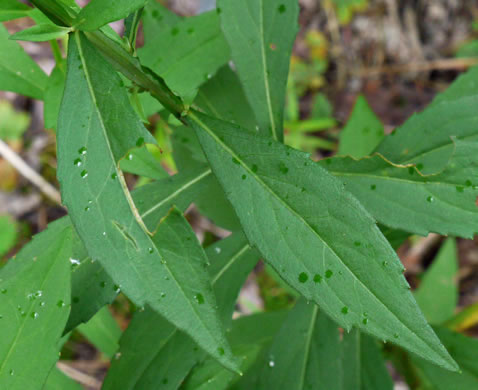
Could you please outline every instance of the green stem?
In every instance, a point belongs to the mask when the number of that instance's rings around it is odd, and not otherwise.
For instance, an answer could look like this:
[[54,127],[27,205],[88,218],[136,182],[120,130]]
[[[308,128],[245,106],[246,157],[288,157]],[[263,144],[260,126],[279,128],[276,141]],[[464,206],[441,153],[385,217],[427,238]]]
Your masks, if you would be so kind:
[[[107,60],[121,73],[140,87],[146,90],[166,108],[178,118],[185,114],[186,109],[180,98],[172,92],[161,78],[148,68],[141,66],[138,60],[129,53],[120,45],[107,37],[100,31],[84,32],[89,41],[94,44]],[[73,11],[56,0],[31,0],[31,2],[53,21],[57,24],[67,26],[72,26],[76,16]]]
[[147,68],[141,66],[140,62],[117,43],[111,40],[98,30],[94,32],[86,32],[85,34],[89,41],[94,44],[107,60],[119,71],[126,77],[142,88],[146,90],[162,104],[167,109],[179,118],[184,113],[185,108],[180,98],[175,95],[167,86],[163,80],[153,72]]

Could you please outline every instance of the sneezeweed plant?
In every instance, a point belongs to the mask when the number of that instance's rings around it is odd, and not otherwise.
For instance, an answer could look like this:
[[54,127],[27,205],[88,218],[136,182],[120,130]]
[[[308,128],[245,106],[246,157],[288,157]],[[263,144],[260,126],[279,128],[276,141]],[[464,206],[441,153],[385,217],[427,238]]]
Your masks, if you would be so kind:
[[[52,223],[0,271],[0,389],[78,388],[76,384],[54,368],[62,346],[71,331],[77,328],[112,360],[103,389],[393,389],[393,382],[384,364],[388,357],[414,388],[476,389],[477,342],[453,331],[457,289],[439,286],[445,276],[452,287],[456,268],[454,241],[447,241],[417,295],[421,310],[415,301],[394,248],[409,235],[435,233],[471,239],[478,228],[478,142],[478,69],[471,69],[429,105],[389,136],[361,98],[341,136],[338,155],[315,163],[308,154],[283,144],[283,114],[290,55],[297,31],[298,1],[219,0],[215,11],[183,19],[152,0],[92,1],[81,10],[72,0],[31,0],[36,9],[14,0],[3,1],[0,7],[0,21],[29,15],[37,25],[9,37],[4,27],[0,31],[2,54],[0,61],[0,88],[44,100],[46,125],[57,131],[58,177],[68,216]],[[260,313],[232,320],[233,307],[243,282],[261,258],[300,296],[291,310]],[[151,144],[161,147],[143,123],[156,112],[166,118],[172,131],[173,159],[180,172],[170,177],[150,154]],[[183,213],[193,201],[202,214],[233,234],[203,249]],[[50,41],[57,63],[48,78],[14,40]],[[104,308],[122,291],[139,309],[123,334]],[[152,180],[131,191],[125,181],[125,171]],[[125,34],[120,38],[107,24],[124,18]],[[138,50],[135,39],[141,21],[146,44]],[[57,39],[67,40],[67,56],[64,60]],[[436,306],[436,291],[447,298],[445,307]]]

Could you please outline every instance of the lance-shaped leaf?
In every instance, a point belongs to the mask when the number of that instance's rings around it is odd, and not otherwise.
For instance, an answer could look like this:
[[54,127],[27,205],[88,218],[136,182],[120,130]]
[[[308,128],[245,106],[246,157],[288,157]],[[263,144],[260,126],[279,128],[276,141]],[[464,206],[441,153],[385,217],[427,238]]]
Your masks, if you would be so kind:
[[60,221],[49,225],[46,231],[36,236],[15,258],[10,260],[0,273],[0,317],[2,333],[0,340],[0,388],[9,390],[36,389],[40,390],[58,358],[57,344],[60,339],[68,317],[70,297],[70,265],[72,230],[68,225]]
[[262,388],[269,389],[303,390],[312,388],[341,389],[340,339],[338,329],[335,323],[322,313],[320,313],[317,305],[308,302],[302,298],[289,313],[268,352],[266,361],[264,362],[261,377]]
[[380,222],[388,226],[423,235],[433,232],[448,235],[448,234],[471,238],[478,230],[478,208],[476,201],[478,194],[478,181],[475,176],[478,165],[478,143],[474,142],[455,140],[456,146],[454,154],[443,172],[433,175],[423,175],[416,166],[400,166],[394,165],[377,155],[357,161],[347,157],[327,159],[321,162],[323,166],[346,184],[346,188],[355,195],[369,212]]
[[235,364],[215,309],[215,299],[205,267],[206,259],[193,231],[181,213],[174,209],[160,226],[156,235],[152,236],[144,224],[127,188],[124,178],[118,167],[119,160],[138,142],[155,142],[143,126],[131,107],[120,78],[111,67],[96,51],[81,33],[77,32],[70,39],[69,46],[67,78],[58,127],[58,151],[59,161],[58,176],[61,183],[62,197],[76,230],[84,243],[91,257],[100,262],[112,278],[138,306],[150,305],[181,329],[185,329],[205,350],[220,360],[226,366],[234,370]]
[[[241,360],[241,370],[246,373],[253,368],[255,362],[260,359],[268,346],[279,329],[285,315],[284,311],[275,311],[277,312],[261,313],[241,317],[233,321],[228,338],[233,349],[236,355],[240,356]],[[232,386],[241,378],[237,375],[220,367],[213,359],[208,359],[193,369],[190,375],[185,382],[181,389],[186,390],[224,390],[233,388]],[[249,386],[249,390],[263,387]]]
[[[127,390],[132,390],[140,388],[144,390],[155,389],[159,386],[163,389],[176,389],[197,362],[204,360],[204,353],[198,350],[191,338],[156,313],[148,309],[143,312],[137,313],[120,340],[119,358],[112,361],[112,364],[104,383],[104,390],[121,388]],[[252,250],[243,234],[235,233],[230,237],[212,245],[206,250],[211,263],[209,271],[221,311],[221,317],[226,324],[231,320],[234,306],[239,290],[250,271],[257,262],[258,256],[256,251]]]
[[[174,205],[182,210],[186,210],[198,194],[202,192],[208,183],[207,178],[213,176],[210,167],[203,165],[199,165],[176,175],[141,186],[132,192],[133,201],[138,205],[138,210],[146,225],[150,230],[154,230],[161,218],[165,216]],[[72,330],[79,324],[86,322],[105,305],[111,303],[118,293],[119,287],[109,276],[98,261],[90,258],[80,239],[75,235],[73,254],[74,261],[72,271],[72,308],[65,332]]]
[[37,99],[42,99],[44,90],[46,86],[48,78],[44,72],[40,68],[25,52],[19,44],[9,39],[9,35],[7,29],[2,25],[0,25],[0,52],[9,54],[0,56],[0,90],[11,91]]
[[441,247],[431,266],[424,275],[418,289],[415,292],[415,297],[425,316],[430,323],[435,324],[442,324],[454,315],[458,300],[457,274],[458,268],[456,240],[453,238],[448,238]]
[[184,211],[206,187],[208,183],[208,178],[212,178],[212,171],[207,165],[199,164],[189,169],[167,178],[147,184],[136,189],[133,193],[133,198],[138,205],[138,210],[147,227],[152,231],[160,220],[173,205]]
[[229,60],[229,48],[219,26],[219,16],[214,12],[208,12],[193,17],[181,19],[174,22],[174,17],[169,16],[171,12],[151,2],[144,11],[145,45],[138,52],[141,62],[152,69],[163,78],[172,90],[182,96],[187,96],[188,100],[195,95],[199,86],[213,76],[215,72]]
[[452,137],[476,142],[478,138],[478,113],[476,109],[478,102],[478,68],[475,67],[459,78],[443,93],[437,96],[433,102],[422,112],[411,117],[406,123],[386,137],[375,151],[381,154],[394,163],[399,164],[417,164],[422,172],[428,174],[442,171],[453,154],[454,148]]
[[100,351],[110,358],[113,356],[119,347],[118,342],[121,336],[121,330],[108,308],[105,306],[100,310],[86,323],[81,325],[77,328],[79,332],[89,340]]
[[146,4],[147,0],[121,0],[115,1],[114,5],[108,0],[92,0],[81,10],[74,22],[76,28],[87,31],[95,30],[111,22],[125,18],[134,11],[142,7]]
[[27,41],[42,42],[60,38],[68,34],[71,30],[71,28],[63,27],[51,24],[40,24],[18,32],[10,36],[10,39],[14,40]]
[[56,130],[59,111],[63,94],[66,73],[64,69],[64,65],[60,64],[53,69],[48,79],[44,94],[44,122],[45,128]]
[[[309,300],[316,301],[325,312],[346,329],[356,326],[382,339],[390,340],[436,363],[452,369],[456,366],[423,317],[402,274],[403,268],[396,254],[383,236],[372,218],[355,198],[343,188],[343,184],[310,159],[308,155],[267,138],[246,131],[233,124],[218,120],[194,111],[189,113],[188,120],[195,130],[213,171],[223,187],[240,220],[248,239],[283,278]],[[369,320],[363,321],[366,313]]]
[[364,96],[360,95],[356,101],[352,112],[348,120],[346,125],[342,130],[340,134],[340,140],[338,152],[339,155],[348,155],[355,158],[360,158],[370,154],[376,147],[384,137],[384,129],[383,125],[369,106]]
[[362,333],[358,329],[354,329],[349,333],[345,334],[341,343],[342,389],[345,390],[349,389],[368,390],[393,390],[393,381],[388,372],[384,359],[376,341],[372,338]]
[[449,349],[452,356],[460,366],[461,373],[453,373],[432,365],[422,359],[412,356],[412,361],[414,365],[414,370],[420,379],[422,387],[421,388],[429,390],[450,390],[461,389],[478,390],[478,340],[446,329],[437,327],[436,331],[445,346]]
[[283,111],[290,57],[298,26],[297,22],[299,7],[297,0],[286,0],[278,2],[263,0],[245,0],[241,2],[230,0],[219,0],[218,4],[222,29],[231,49],[232,58],[235,64],[246,95],[256,116],[258,129],[261,133],[279,141],[283,140]]
[[195,101],[195,105],[201,108],[204,112],[221,119],[236,123],[245,128],[254,128],[256,124],[253,112],[248,102],[236,72],[232,70],[229,65],[225,65],[218,71],[216,75],[206,82],[200,89]]
[[[335,390],[359,389],[366,390],[385,390],[393,388],[393,383],[387,371],[382,355],[374,340],[355,329],[340,337],[338,327],[329,318],[319,311],[317,305],[309,304],[302,298],[289,313],[269,350],[263,365],[261,377],[262,388],[287,389],[301,389],[320,388]],[[294,344],[287,341],[291,339],[295,340]]]

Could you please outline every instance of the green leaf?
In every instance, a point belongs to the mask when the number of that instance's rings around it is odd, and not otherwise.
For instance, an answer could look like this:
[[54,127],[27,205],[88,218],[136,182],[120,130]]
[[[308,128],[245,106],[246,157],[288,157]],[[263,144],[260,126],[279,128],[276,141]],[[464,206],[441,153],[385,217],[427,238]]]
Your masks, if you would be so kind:
[[127,157],[120,161],[120,167],[122,171],[132,173],[137,175],[159,180],[169,176],[160,163],[148,150],[146,146],[134,149],[128,153]]
[[61,65],[57,65],[53,70],[49,77],[44,94],[44,116],[45,128],[56,130],[58,117],[65,83],[65,73]]
[[[281,277],[308,299],[317,302],[325,312],[346,329],[355,326],[382,339],[392,341],[438,364],[454,370],[456,366],[425,321],[409,290],[409,286],[402,274],[403,268],[396,254],[380,232],[372,218],[352,195],[343,189],[343,185],[310,159],[308,155],[246,131],[233,124],[221,121],[192,110],[187,119],[196,132],[214,173],[223,187],[240,220],[251,245],[256,246]],[[363,323],[364,312],[369,314],[367,325]]]
[[257,128],[261,133],[279,141],[283,140],[283,111],[290,57],[298,26],[297,22],[298,18],[299,6],[297,0],[284,0],[280,2],[260,0],[247,0],[243,1],[219,0],[217,4],[220,11],[221,25],[231,50],[232,58],[235,64],[246,95],[257,119]]
[[[204,191],[198,192],[194,201],[201,213],[211,220],[217,225],[231,231],[236,231],[242,228],[233,209],[226,197],[222,188],[212,173],[208,178],[203,178],[208,182],[204,186]],[[193,129],[183,126],[175,129],[172,137],[174,161],[180,172],[184,172],[189,171],[201,164],[206,164],[207,160],[198,141]]]
[[478,101],[478,67],[474,67],[460,77],[443,93],[439,94],[429,106],[422,112],[413,116],[403,125],[387,136],[375,151],[381,154],[390,161],[397,164],[420,164],[422,173],[429,174],[442,171],[448,162],[454,151],[454,145],[452,137],[456,137],[462,140],[476,141],[478,137],[478,114],[475,108]]
[[342,388],[345,390],[349,389],[372,390],[392,390],[394,387],[393,381],[388,372],[384,359],[376,341],[372,338],[362,333],[355,328],[349,333],[344,335],[342,342],[342,357],[341,361],[342,365]]
[[84,336],[96,347],[111,359],[117,350],[118,350],[119,346],[118,342],[121,336],[121,330],[108,308],[105,306],[95,314],[95,316],[89,320],[86,324],[82,324],[76,329]]
[[440,324],[451,318],[454,315],[458,299],[457,277],[458,267],[456,241],[452,238],[448,238],[440,249],[431,266],[425,274],[418,288],[415,292],[415,297],[425,316],[430,323],[436,324]]
[[474,390],[478,389],[478,340],[451,331],[443,328],[435,328],[437,334],[448,349],[461,368],[461,373],[451,373],[414,356],[411,357],[416,372],[422,381],[422,389],[427,390],[452,390],[461,389]]
[[235,123],[245,128],[254,128],[256,124],[253,112],[244,94],[244,92],[237,75],[227,64],[219,70],[216,75],[206,82],[200,89],[194,104],[199,107],[206,113],[216,117],[222,119]]
[[64,333],[67,333],[75,328],[80,324],[89,321],[104,305],[112,303],[118,293],[118,287],[102,267],[99,261],[95,261],[90,258],[83,244],[78,236],[74,233],[72,258],[71,285],[71,311]]
[[376,147],[384,137],[384,129],[383,125],[369,106],[364,96],[360,95],[357,99],[352,112],[348,120],[346,125],[340,133],[340,140],[338,152],[339,155],[348,155],[355,158],[360,158],[369,155]]
[[0,215],[0,258],[9,252],[12,247],[16,244],[17,238],[17,223],[8,216],[4,216]]
[[50,224],[46,231],[34,237],[33,241],[23,248],[16,258],[10,260],[0,273],[0,318],[2,329],[2,336],[0,340],[0,388],[9,390],[42,389],[48,375],[58,358],[57,346],[68,317],[70,297],[70,282],[71,228],[60,222]]
[[[270,313],[262,313],[241,317],[233,322],[228,337],[235,354],[241,357],[241,368],[243,372],[247,372],[259,358],[263,351],[264,347],[269,344],[277,332],[284,317],[285,312],[272,312]],[[230,389],[240,378],[239,376],[222,368],[213,359],[208,359],[196,367],[181,388],[183,390],[223,390]]]
[[[119,359],[112,360],[112,365],[105,380],[104,390],[121,388],[125,390],[131,390],[139,388],[144,390],[155,389],[162,383],[161,389],[176,389],[194,365],[199,361],[204,359],[204,352],[199,352],[193,341],[185,334],[169,323],[164,318],[148,309],[143,312],[137,313],[120,340]],[[231,320],[235,302],[240,289],[248,274],[257,262],[258,256],[256,252],[250,248],[242,234],[236,233],[226,239],[214,244],[206,250],[211,264],[209,270],[214,288],[215,294],[218,298],[218,306],[222,309],[221,314],[223,322],[227,323]]]
[[144,128],[129,103],[128,97],[122,86],[121,80],[111,67],[79,32],[71,37],[69,45],[67,81],[59,120],[58,141],[58,176],[61,183],[62,198],[77,231],[92,258],[99,261],[112,278],[137,306],[150,305],[181,329],[185,330],[206,350],[228,368],[236,369],[215,309],[215,298],[209,287],[210,282],[204,267],[206,259],[194,233],[184,217],[176,209],[160,224],[157,235],[152,236],[142,220],[128,190],[122,173],[118,168],[118,161],[141,140],[152,144],[155,140]]
[[267,354],[267,360],[263,366],[261,378],[261,388],[268,389],[277,389],[298,390],[314,388],[335,389],[340,389],[340,379],[342,375],[340,363],[340,345],[339,334],[336,324],[318,310],[318,306],[302,298],[296,304],[294,308],[290,311]]
[[83,390],[82,386],[61,372],[59,369],[55,368],[50,373],[44,386],[41,390]]
[[342,390],[354,389],[371,390],[385,390],[393,388],[393,383],[388,373],[381,353],[374,340],[355,329],[340,336],[339,331],[335,323],[317,309],[316,305],[307,303],[302,297],[289,313],[280,330],[277,334],[262,364],[261,381],[259,388],[288,389],[303,389],[318,388]]
[[14,40],[27,41],[40,42],[52,40],[61,38],[69,33],[73,29],[50,24],[40,24],[35,26],[34,26],[18,32],[10,36],[10,39]]
[[176,389],[190,370],[199,360],[203,353],[195,344],[190,337],[180,331],[165,319],[152,310],[148,308],[142,312],[136,313],[120,340],[120,349],[113,360],[103,385],[103,390],[115,390],[120,388],[126,390],[140,389],[144,390],[161,388],[165,390]]
[[4,26],[0,24],[0,52],[9,54],[0,56],[0,90],[11,91],[37,99],[42,99],[44,90],[48,79],[46,75],[33,60],[29,57],[18,43],[10,40],[8,32]]
[[190,102],[196,93],[199,86],[213,76],[215,72],[229,60],[229,49],[220,29],[218,15],[214,12],[208,12],[193,17],[181,19],[175,23],[169,18],[170,22],[162,23],[167,11],[162,8],[157,7],[151,2],[145,9],[144,21],[145,43],[144,47],[137,51],[142,64],[151,68],[164,79],[169,87],[177,94],[186,97]]
[[74,21],[75,27],[81,30],[88,31],[95,30],[111,22],[125,18],[130,14],[146,4],[147,0],[116,0],[113,6],[109,0],[92,0],[82,9]]
[[29,11],[31,11],[31,8],[17,0],[2,0],[0,7],[0,22],[3,22],[23,17],[28,16]]
[[475,179],[478,166],[478,144],[474,142],[455,140],[456,148],[454,154],[443,172],[432,175],[422,175],[422,165],[412,166],[394,165],[377,155],[357,161],[347,157],[323,160],[320,164],[344,182],[348,190],[354,194],[368,211],[380,222],[388,226],[423,235],[434,232],[446,235],[450,234],[470,238],[478,231],[478,208],[476,204],[478,193],[478,180]]
[[197,165],[197,166],[170,177],[151,183],[147,184],[136,189],[133,196],[137,204],[140,215],[149,230],[154,230],[158,222],[169,210],[173,205],[182,210],[186,210],[196,197],[200,193],[204,190],[208,183],[207,178],[213,175],[209,167],[205,165]]

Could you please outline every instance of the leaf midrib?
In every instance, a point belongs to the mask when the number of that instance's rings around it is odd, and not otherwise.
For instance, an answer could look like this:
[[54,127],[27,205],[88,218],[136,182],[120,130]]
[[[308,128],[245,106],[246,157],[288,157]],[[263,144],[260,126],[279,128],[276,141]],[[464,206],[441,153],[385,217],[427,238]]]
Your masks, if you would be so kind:
[[272,110],[272,105],[270,91],[269,80],[267,76],[267,59],[265,50],[264,31],[264,0],[260,0],[260,4],[259,5],[260,9],[259,24],[260,33],[261,49],[261,57],[263,65],[262,73],[263,73],[264,82],[266,95],[266,99],[271,126],[271,130],[272,136],[275,141],[278,141],[277,131]]
[[318,306],[314,304],[312,315],[309,325],[307,333],[306,342],[305,346],[306,350],[300,376],[300,381],[298,389],[304,389],[305,378],[306,374],[307,363],[309,358],[311,347],[311,341],[314,331],[316,320],[317,320]]
[[164,204],[178,196],[187,189],[211,174],[212,172],[210,168],[207,168],[206,170],[184,184],[183,185],[153,206],[141,214],[140,217],[143,218],[155,211],[157,209],[164,205]]
[[281,198],[260,179],[244,162],[239,156],[220,140],[212,130],[207,126],[191,111],[188,116],[209,134],[216,142],[219,145],[232,156],[237,159],[242,166],[251,174],[262,187],[281,203],[287,209],[308,227],[324,244],[337,258],[341,263],[360,284],[364,289],[367,292],[379,303],[385,308],[387,312],[397,319],[401,325],[417,338],[420,342],[426,345],[439,356],[443,357],[425,340],[418,336],[418,334],[407,325],[380,300],[375,293],[366,286],[362,282],[341,258],[315,230],[305,221],[303,217],[299,214],[286,202]]
[[[449,186],[464,185],[463,183],[452,182],[436,181],[433,180],[433,175],[429,175],[430,177],[431,180],[426,182],[422,181],[412,180],[396,177],[390,176],[385,176],[377,174],[354,173],[352,172],[335,171],[332,169],[328,169],[325,167],[323,167],[335,176],[342,177],[351,177],[366,178],[375,179],[383,181],[392,181],[409,184],[413,184],[425,186],[428,185],[433,184],[445,186]],[[400,168],[397,167],[396,169],[406,169],[406,167]],[[424,180],[428,175],[424,175],[423,178]]]

